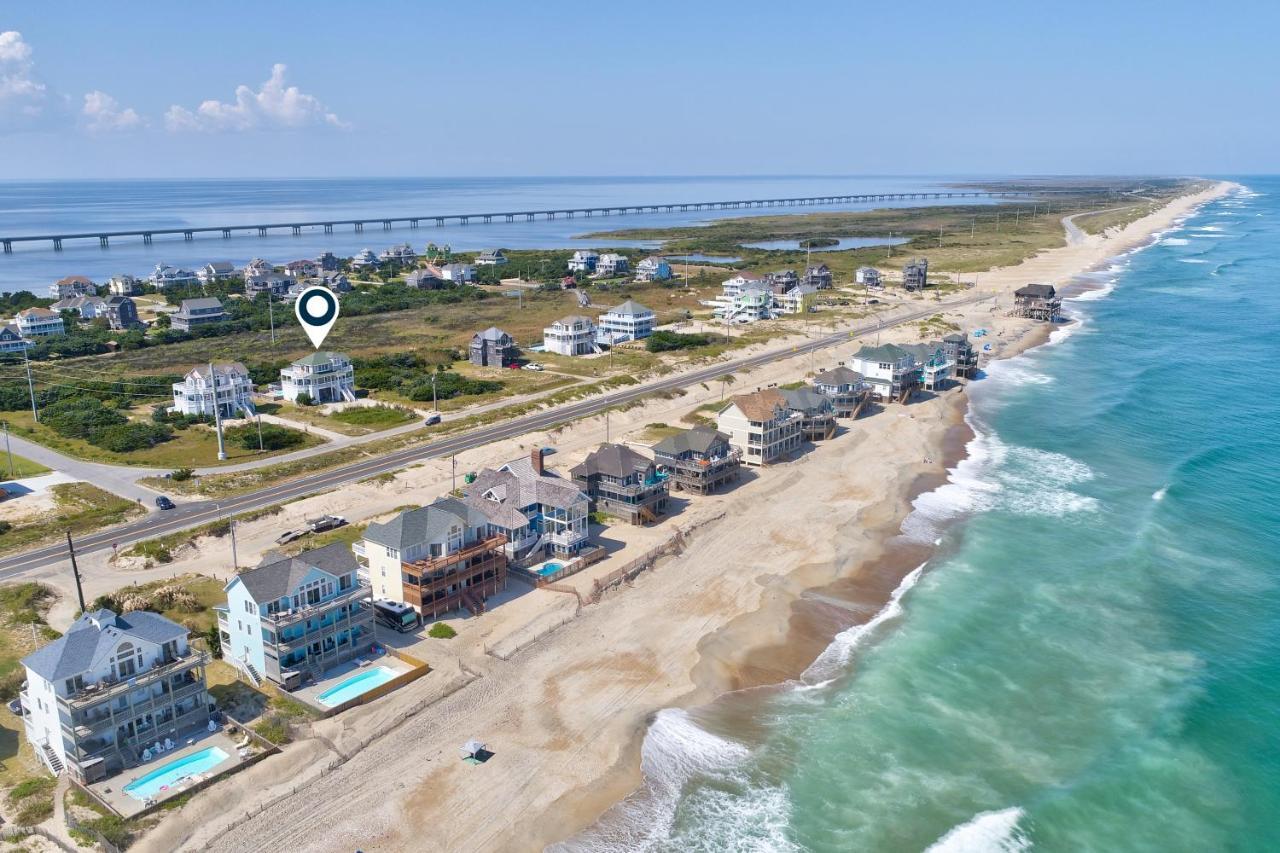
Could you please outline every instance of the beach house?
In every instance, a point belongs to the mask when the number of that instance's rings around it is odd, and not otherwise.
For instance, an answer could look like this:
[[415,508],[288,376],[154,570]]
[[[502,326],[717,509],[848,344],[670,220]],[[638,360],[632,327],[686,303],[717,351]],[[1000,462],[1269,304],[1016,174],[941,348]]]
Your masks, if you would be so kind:
[[136,295],[142,292],[141,284],[134,276],[125,274],[120,274],[111,277],[108,282],[108,293],[115,296],[131,296]]
[[840,418],[856,418],[861,412],[869,399],[870,393],[868,385],[861,374],[842,365],[818,374],[812,381],[814,390],[825,396],[831,401],[835,415]]
[[320,265],[317,261],[310,259],[297,259],[286,264],[284,268],[284,274],[290,278],[296,280],[305,280],[319,275],[322,270]]
[[244,293],[247,299],[252,299],[261,294],[268,294],[274,297],[280,297],[287,293],[294,280],[282,274],[273,272],[264,274],[257,274],[247,277],[244,282]]
[[96,285],[88,277],[79,275],[63,277],[51,285],[49,289],[49,298],[56,300],[87,296],[96,294]]
[[1015,306],[1012,315],[1044,321],[1055,322],[1061,317],[1062,300],[1052,285],[1044,284],[1027,284],[1014,292]]
[[429,263],[425,268],[412,270],[404,275],[404,283],[408,287],[420,290],[438,290],[444,288],[445,282],[440,269]]
[[417,261],[417,256],[415,251],[407,242],[389,248],[379,253],[378,260],[384,264],[394,264],[402,266],[413,266]]
[[746,288],[762,284],[767,290],[767,282],[764,277],[750,272],[743,271],[737,273],[722,283],[722,295],[730,297],[738,295]]
[[262,258],[252,258],[241,271],[241,277],[246,280],[254,276],[266,275],[275,272],[274,265]]
[[808,441],[820,441],[829,439],[835,435],[837,427],[834,406],[830,399],[809,386],[795,389],[779,388],[789,410],[800,415],[800,434],[802,439]]
[[956,332],[945,336],[942,341],[942,345],[948,359],[954,363],[954,375],[959,378],[970,379],[974,378],[977,372],[978,354],[966,332]]
[[50,310],[58,312],[69,311],[75,313],[83,320],[91,320],[103,315],[106,309],[106,302],[103,298],[96,296],[80,296],[61,299],[51,305]]
[[446,497],[426,506],[404,511],[388,522],[368,524],[360,548],[368,562],[369,577],[375,598],[411,604],[424,618],[436,618],[464,606],[474,614],[483,612],[485,599],[506,588],[507,574],[506,536],[493,530],[487,516],[458,498]]
[[36,755],[55,775],[67,771],[78,783],[91,784],[138,765],[158,742],[164,749],[208,728],[211,703],[206,687],[207,654],[189,645],[189,629],[154,612],[136,611],[121,615],[103,608],[81,614],[61,637],[39,648],[21,661],[27,681],[20,694],[23,730]]
[[790,314],[807,313],[813,310],[813,306],[816,300],[817,288],[807,283],[800,283],[783,293],[773,295],[774,312],[781,314]]
[[35,307],[19,310],[14,318],[21,336],[29,340],[33,338],[53,336],[65,334],[64,322],[60,313],[46,308]]
[[251,415],[255,412],[252,401],[254,386],[247,369],[239,362],[212,364],[212,378],[209,365],[202,365],[188,371],[183,380],[172,385],[174,405],[171,410],[184,415],[213,417],[215,393],[219,415],[226,418],[236,417],[242,412]]
[[476,273],[474,266],[462,263],[447,263],[439,266],[440,275],[445,281],[457,284],[468,283],[475,281]]
[[909,291],[919,291],[924,289],[928,284],[927,280],[928,262],[927,258],[918,258],[904,264],[902,271],[902,280],[904,288]]
[[713,314],[717,321],[728,323],[751,323],[774,316],[775,296],[763,281],[755,280],[739,286],[729,287],[728,283],[722,286],[722,293],[711,303],[714,305]]
[[803,276],[801,282],[817,290],[831,289],[833,285],[833,274],[827,265],[820,263],[820,264],[807,267]]
[[294,403],[304,394],[314,403],[352,402],[356,400],[353,368],[349,357],[342,353],[327,351],[318,351],[296,360],[280,371],[281,383],[281,397]]
[[509,263],[502,249],[484,250],[478,254],[474,261],[474,266],[501,266]]
[[514,362],[518,355],[518,351],[511,336],[504,331],[495,327],[490,327],[473,335],[469,345],[469,360],[471,364],[479,366],[505,367]]
[[607,310],[600,316],[598,322],[597,339],[600,343],[608,345],[646,338],[652,334],[656,325],[656,315],[652,310],[632,299]]
[[801,432],[803,415],[790,409],[787,400],[777,388],[769,388],[750,393],[732,396],[731,401],[717,414],[717,426],[719,431],[729,436],[729,444],[739,451],[744,463],[757,466],[772,464],[799,450],[802,442]]
[[543,346],[545,351],[567,356],[575,356],[599,352],[599,347],[596,342],[597,327],[589,318],[579,315],[569,315],[556,321],[550,326],[544,328]]
[[544,467],[544,449],[535,447],[528,457],[506,463],[495,469],[482,469],[474,481],[464,486],[463,502],[487,518],[490,533],[503,535],[507,541],[504,548],[510,561],[525,561],[546,556],[572,557],[589,544],[589,498],[578,485],[556,475]]
[[902,346],[911,353],[917,365],[920,387],[925,390],[934,391],[941,390],[949,386],[953,380],[955,363],[947,356],[946,350],[942,342],[934,342]]
[[149,278],[152,285],[160,291],[170,287],[194,284],[198,283],[198,278],[195,272],[161,262],[156,265]]
[[656,522],[667,506],[669,488],[666,476],[659,473],[652,460],[624,445],[605,443],[590,453],[582,463],[569,470],[574,483],[590,498],[591,511],[599,511],[619,518],[633,525]]
[[655,465],[660,473],[667,474],[671,489],[688,491],[700,495],[711,494],[724,484],[737,479],[740,473],[741,452],[730,445],[729,435],[708,426],[701,426],[686,430],[682,430],[661,440],[652,447]]
[[849,367],[862,375],[873,396],[878,399],[905,402],[906,398],[919,384],[919,368],[911,352],[894,344],[884,344],[877,346],[863,346],[849,359]]
[[635,272],[635,280],[641,282],[669,280],[672,276],[672,271],[668,262],[660,256],[650,256],[643,259],[637,264]]
[[182,301],[178,311],[170,315],[171,328],[180,331],[189,332],[193,329],[222,322],[227,318],[221,300],[215,297],[201,297]]
[[596,251],[588,249],[575,251],[567,263],[568,270],[573,273],[594,273],[599,259],[599,255]]
[[325,251],[314,259],[322,272],[335,272],[341,269],[341,261],[333,252]]
[[350,266],[353,271],[376,270],[380,264],[379,258],[370,249],[365,248],[353,256],[350,262]]
[[790,269],[786,269],[769,273],[765,276],[765,280],[772,292],[776,294],[781,294],[786,292],[798,285],[800,280],[795,271]]
[[630,269],[627,257],[616,253],[606,253],[599,256],[595,270],[595,275],[599,277],[612,277],[627,273]]
[[23,338],[17,326],[12,323],[7,323],[0,326],[0,352],[20,352],[24,350],[28,344]]
[[229,261],[213,261],[205,264],[196,271],[198,281],[202,284],[208,284],[227,280],[236,277],[237,271],[233,263]]
[[882,285],[881,273],[878,269],[868,266],[864,266],[857,269],[855,275],[855,282],[868,288],[873,289],[880,289]]
[[112,295],[105,300],[104,315],[107,319],[111,328],[117,330],[131,329],[142,325],[138,313],[136,304],[132,298],[125,296],[118,296]]
[[349,546],[338,542],[291,557],[268,557],[260,565],[234,576],[225,586],[226,605],[216,608],[223,658],[244,672],[256,686],[265,678],[290,690],[300,686],[307,676],[319,681],[327,670],[368,653],[375,637],[371,587],[359,581],[361,567]]

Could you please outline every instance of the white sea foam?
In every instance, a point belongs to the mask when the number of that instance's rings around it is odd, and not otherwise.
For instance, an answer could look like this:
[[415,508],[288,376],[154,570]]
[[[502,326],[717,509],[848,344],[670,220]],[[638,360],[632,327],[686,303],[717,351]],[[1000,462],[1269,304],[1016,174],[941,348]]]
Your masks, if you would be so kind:
[[1210,262],[1205,259],[1199,258],[1181,258],[1176,260],[1180,262],[1190,264],[1206,264]]
[[1165,497],[1169,488],[1168,486],[1164,486],[1152,494],[1152,499],[1155,501],[1162,501]]
[[924,853],[1018,853],[1031,849],[1031,842],[1018,826],[1025,814],[1021,808],[1013,807],[1005,810],[981,812],[968,821],[953,828],[927,849]]
[[810,690],[825,687],[845,668],[855,651],[877,627],[903,613],[902,598],[919,580],[926,564],[922,564],[904,577],[886,604],[873,618],[862,624],[853,626],[839,633],[802,675],[800,684],[796,685],[796,690]]
[[1115,290],[1116,282],[1114,278],[1104,283],[1101,287],[1085,291],[1066,300],[1070,302],[1085,302],[1094,301],[1106,298]]
[[745,761],[750,753],[744,745],[714,735],[698,726],[685,710],[674,708],[660,710],[647,731],[642,747],[641,761],[644,783],[640,789],[608,812],[597,824],[565,842],[546,848],[557,853],[609,853],[649,849],[670,834],[679,797],[686,783],[697,776],[728,771]]

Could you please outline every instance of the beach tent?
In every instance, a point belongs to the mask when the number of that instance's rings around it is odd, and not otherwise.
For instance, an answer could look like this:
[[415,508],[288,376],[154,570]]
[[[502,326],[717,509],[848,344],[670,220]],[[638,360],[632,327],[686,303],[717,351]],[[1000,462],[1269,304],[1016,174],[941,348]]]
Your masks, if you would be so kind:
[[485,744],[472,737],[459,750],[463,759],[476,759],[479,753],[486,751]]

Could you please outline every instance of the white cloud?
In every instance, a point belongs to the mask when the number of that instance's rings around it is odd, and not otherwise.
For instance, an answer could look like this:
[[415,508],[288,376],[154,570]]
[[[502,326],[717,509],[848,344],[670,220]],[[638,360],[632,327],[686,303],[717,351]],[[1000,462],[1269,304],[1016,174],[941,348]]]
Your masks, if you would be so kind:
[[15,130],[35,126],[46,114],[50,99],[48,88],[35,77],[31,48],[17,31],[0,31],[0,130]]
[[278,63],[273,65],[270,78],[256,92],[246,85],[236,87],[234,104],[206,99],[194,112],[178,105],[171,106],[165,116],[166,127],[171,131],[235,131],[293,129],[311,126],[328,126],[345,129],[349,126],[330,111],[314,96],[302,93],[296,86],[286,86],[284,80],[286,65]]
[[115,98],[103,92],[96,90],[85,94],[83,107],[81,113],[82,123],[87,130],[93,133],[134,130],[144,126],[146,121],[132,108],[122,108]]

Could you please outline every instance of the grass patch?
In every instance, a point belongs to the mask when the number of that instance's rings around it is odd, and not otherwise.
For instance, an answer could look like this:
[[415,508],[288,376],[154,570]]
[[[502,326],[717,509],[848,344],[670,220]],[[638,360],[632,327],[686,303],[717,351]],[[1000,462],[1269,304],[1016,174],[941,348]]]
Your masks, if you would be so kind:
[[89,531],[96,531],[145,514],[144,510],[133,502],[116,496],[86,482],[55,484],[49,488],[55,503],[51,512],[22,519],[11,519],[11,528],[0,534],[0,553],[9,552],[59,538],[69,530],[75,535]]
[[372,430],[388,428],[415,421],[418,416],[407,409],[384,406],[367,406],[369,407],[350,408],[335,412],[327,417],[331,420],[354,426],[368,427]]
[[428,636],[437,639],[451,639],[457,636],[456,630],[447,624],[442,622],[436,622],[428,632]]
[[11,456],[0,456],[0,474],[11,479],[18,479],[42,475],[50,472],[50,469],[40,464],[15,454]]
[[170,579],[162,579],[143,584],[134,584],[96,598],[90,605],[92,609],[107,608],[119,613],[142,610],[158,613],[189,628],[194,634],[204,634],[217,625],[216,615],[212,608],[216,605],[224,603],[223,583],[217,579],[196,574]]
[[[148,560],[148,564],[171,562],[181,547],[191,545],[201,537],[223,538],[230,534],[231,521],[224,519],[218,519],[195,527],[138,542],[122,552],[125,556],[142,557]],[[241,524],[280,514],[283,510],[282,505],[271,505],[232,516],[236,524]]]

